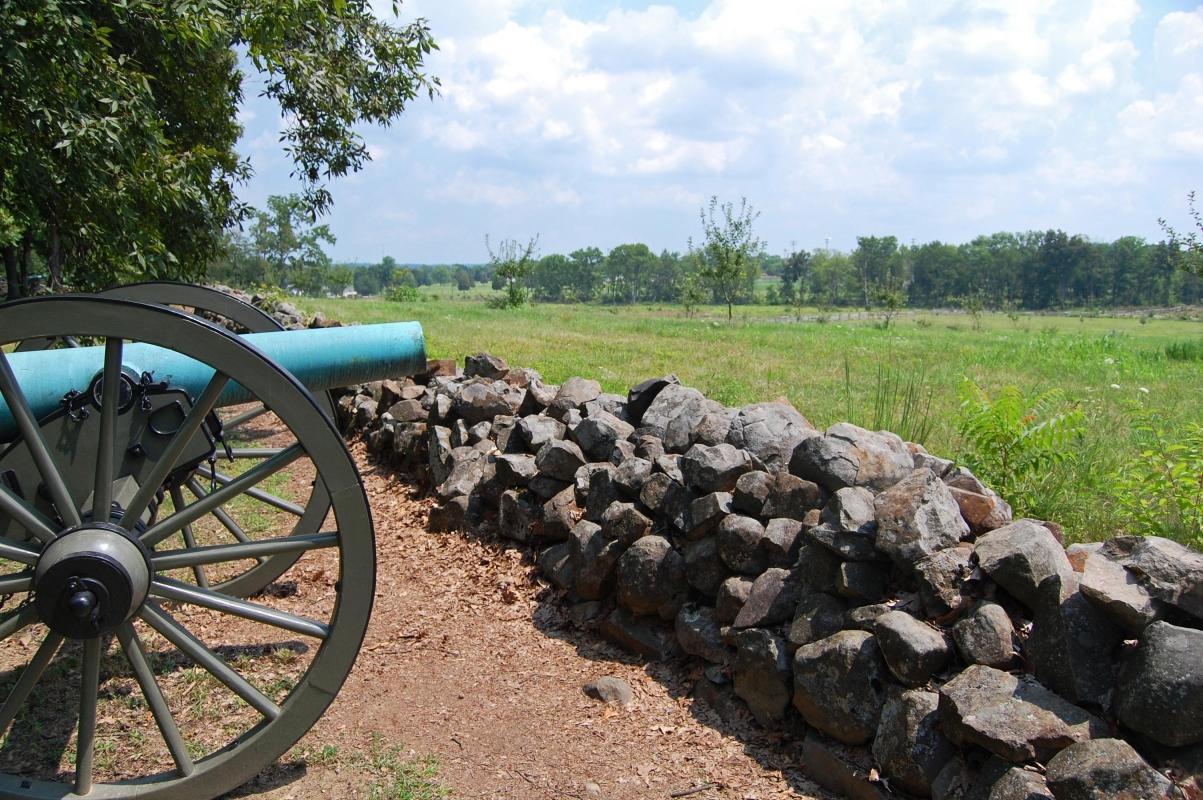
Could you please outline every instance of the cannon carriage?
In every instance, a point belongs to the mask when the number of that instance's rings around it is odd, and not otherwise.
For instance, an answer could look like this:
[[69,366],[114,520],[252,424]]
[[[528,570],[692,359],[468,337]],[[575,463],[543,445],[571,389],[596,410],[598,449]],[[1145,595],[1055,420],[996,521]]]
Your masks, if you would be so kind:
[[[0,797],[211,798],[243,783],[288,750],[323,714],[352,667],[367,625],[374,593],[374,551],[371,513],[353,462],[331,419],[327,389],[419,371],[426,362],[421,330],[416,322],[287,333],[256,309],[206,289],[150,283],[105,294],[28,300],[0,308],[0,440],[0,732]],[[236,335],[197,313],[215,314],[248,334]],[[137,759],[115,757],[135,747]]]

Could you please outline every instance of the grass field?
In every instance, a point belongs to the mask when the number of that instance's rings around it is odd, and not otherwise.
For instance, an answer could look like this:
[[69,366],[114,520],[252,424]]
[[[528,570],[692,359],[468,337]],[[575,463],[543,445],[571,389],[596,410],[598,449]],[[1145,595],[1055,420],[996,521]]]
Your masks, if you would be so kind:
[[534,367],[551,383],[578,374],[598,380],[607,391],[621,392],[642,379],[670,372],[715,399],[732,406],[785,397],[820,428],[845,419],[867,427],[897,427],[874,416],[880,369],[920,377],[931,391],[931,430],[923,443],[934,453],[955,458],[965,453],[954,423],[959,409],[958,388],[965,376],[992,394],[1008,384],[1027,392],[1059,386],[1086,413],[1087,429],[1074,460],[1039,478],[1026,501],[1028,513],[1061,522],[1073,540],[1099,540],[1125,528],[1126,522],[1116,510],[1115,478],[1142,448],[1131,426],[1136,407],[1156,412],[1173,427],[1203,422],[1203,361],[1168,359],[1166,347],[1203,340],[1203,320],[1127,317],[982,315],[977,324],[965,314],[908,312],[884,331],[870,320],[830,314],[799,323],[781,307],[737,307],[735,321],[727,323],[724,309],[709,306],[690,319],[673,306],[538,305],[518,310],[491,310],[483,302],[428,292],[424,302],[401,304],[371,299],[302,301],[302,307],[340,320],[370,322],[415,318],[423,324],[430,358],[458,358],[483,350],[505,358],[511,365]]

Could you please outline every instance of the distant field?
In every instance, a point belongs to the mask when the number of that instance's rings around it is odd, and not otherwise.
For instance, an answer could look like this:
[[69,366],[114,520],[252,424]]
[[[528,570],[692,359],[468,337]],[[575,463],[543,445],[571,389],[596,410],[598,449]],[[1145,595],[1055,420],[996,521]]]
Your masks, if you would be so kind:
[[732,406],[785,396],[819,428],[845,419],[872,428],[879,367],[922,375],[932,390],[932,430],[924,444],[935,453],[956,458],[962,447],[952,422],[958,406],[958,386],[965,375],[991,393],[1008,384],[1027,390],[1057,386],[1082,403],[1091,422],[1077,465],[1049,477],[1029,513],[1060,521],[1076,540],[1104,538],[1124,526],[1115,514],[1111,476],[1139,452],[1130,428],[1130,404],[1143,403],[1176,424],[1203,422],[1203,362],[1167,360],[1166,345],[1203,338],[1203,322],[1197,320],[1025,315],[1013,320],[1004,315],[983,314],[978,331],[966,314],[923,312],[905,314],[884,331],[851,311],[821,315],[815,308],[801,313],[811,321],[798,322],[781,307],[737,306],[735,322],[727,324],[724,308],[707,307],[689,320],[678,306],[537,305],[517,311],[490,310],[479,298],[461,299],[435,288],[426,292],[440,297],[406,305],[371,299],[301,301],[303,308],[347,321],[418,320],[423,324],[430,358],[457,358],[483,350],[505,358],[510,364],[536,368],[551,383],[579,374],[598,380],[607,391],[621,392],[642,379],[670,372],[715,399]]

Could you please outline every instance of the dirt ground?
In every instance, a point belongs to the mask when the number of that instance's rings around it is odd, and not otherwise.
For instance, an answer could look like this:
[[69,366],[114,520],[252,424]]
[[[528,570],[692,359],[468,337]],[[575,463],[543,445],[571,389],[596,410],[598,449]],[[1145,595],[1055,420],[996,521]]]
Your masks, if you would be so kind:
[[[757,729],[747,716],[724,722],[707,703],[691,698],[694,676],[682,664],[645,664],[567,622],[561,598],[537,577],[527,554],[498,540],[424,530],[430,504],[388,470],[369,463],[361,445],[355,448],[374,513],[378,555],[377,596],[371,624],[355,668],[331,709],[286,758],[234,794],[264,800],[393,797],[383,791],[380,751],[392,747],[400,760],[430,756],[437,761],[437,777],[454,798],[673,798],[758,800],[829,797],[801,774],[798,746]],[[633,688],[635,700],[628,709],[604,704],[583,694],[583,685],[604,676],[622,677]]]

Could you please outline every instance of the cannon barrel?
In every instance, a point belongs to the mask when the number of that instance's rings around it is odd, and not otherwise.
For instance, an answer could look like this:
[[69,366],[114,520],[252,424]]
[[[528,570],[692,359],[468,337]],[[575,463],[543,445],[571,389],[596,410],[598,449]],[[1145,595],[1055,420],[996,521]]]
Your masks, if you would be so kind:
[[[425,368],[426,353],[421,325],[415,321],[250,334],[241,337],[300,380],[312,392],[419,372]],[[9,354],[7,358],[36,418],[40,419],[60,407],[61,399],[71,390],[84,391],[103,367],[104,347],[82,347]],[[124,347],[122,363],[136,372],[150,373],[156,381],[165,381],[198,397],[214,374],[214,368],[172,350],[135,342]],[[218,400],[219,407],[250,401],[251,396],[242,386],[231,382]],[[0,397],[0,441],[10,440],[17,431],[6,401]]]

